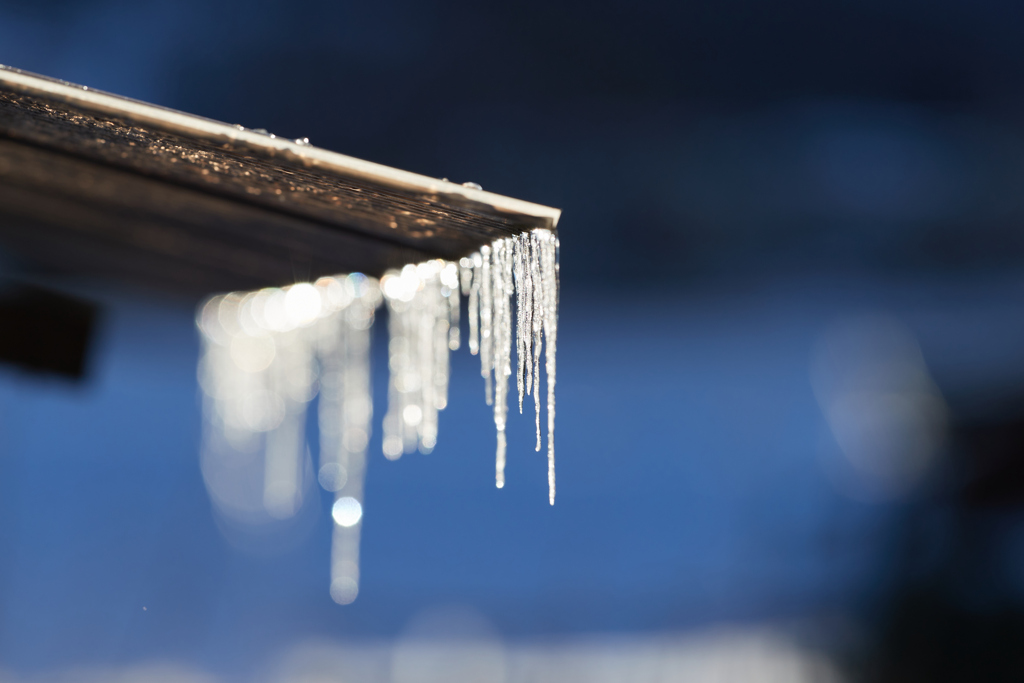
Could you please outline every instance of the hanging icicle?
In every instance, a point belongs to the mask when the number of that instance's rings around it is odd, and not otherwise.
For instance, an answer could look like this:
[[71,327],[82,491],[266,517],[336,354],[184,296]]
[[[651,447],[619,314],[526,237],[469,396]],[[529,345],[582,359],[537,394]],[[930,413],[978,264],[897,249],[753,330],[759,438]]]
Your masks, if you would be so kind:
[[330,594],[337,604],[349,604],[355,600],[359,589],[359,551],[367,444],[371,433],[372,405],[370,370],[370,330],[381,296],[376,282],[357,273],[346,277],[320,279],[316,285],[336,300],[348,300],[348,304],[318,322],[318,356],[321,374],[319,408],[320,458],[318,480],[323,488],[335,494],[332,510],[333,526]]
[[[497,437],[495,479],[497,488],[504,487],[507,444],[508,397],[513,341],[517,357],[516,382],[520,414],[526,396],[534,395],[537,449],[541,451],[540,358],[542,343],[546,339],[545,368],[548,379],[547,387],[549,500],[553,505],[555,493],[554,447],[554,398],[558,292],[558,239],[551,231],[541,229],[508,238],[501,238],[456,264],[437,259],[387,273],[380,283],[390,312],[390,364],[389,409],[384,421],[384,454],[392,460],[412,451],[431,452],[437,441],[437,412],[447,404],[448,350],[457,348],[458,292],[468,296],[469,351],[480,356],[486,403],[492,406]],[[515,298],[515,321],[511,306]]]
[[390,372],[388,412],[384,419],[383,452],[390,459],[396,459],[418,448],[422,453],[430,453],[437,443],[438,411],[446,408],[449,370],[449,350],[459,344],[458,335],[451,332],[458,319],[459,274],[456,264],[439,260],[434,260],[415,265],[407,265],[400,271],[389,272],[380,281],[389,312],[389,364]]
[[[541,450],[540,358],[543,340],[546,340],[545,369],[547,375],[548,461],[549,502],[553,505],[555,494],[554,443],[555,386],[558,294],[558,238],[548,230],[539,229],[510,238],[503,238],[460,261],[462,288],[469,293],[470,351],[481,356],[481,373],[485,379],[485,397],[489,405],[493,404],[497,438],[496,461],[496,487],[503,487],[507,446],[505,431],[508,410],[507,395],[511,366],[512,325],[511,300],[514,294],[516,301],[515,340],[517,359],[516,379],[520,414],[526,396],[534,395],[537,451]],[[476,343],[475,322],[479,318],[480,340]]]

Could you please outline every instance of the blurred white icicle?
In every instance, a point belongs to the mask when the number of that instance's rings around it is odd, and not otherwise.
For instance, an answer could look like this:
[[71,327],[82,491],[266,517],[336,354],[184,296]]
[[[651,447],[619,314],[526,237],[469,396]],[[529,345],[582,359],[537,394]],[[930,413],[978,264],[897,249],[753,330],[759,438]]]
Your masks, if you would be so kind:
[[446,408],[449,370],[449,350],[459,344],[458,336],[451,334],[453,323],[457,324],[459,273],[456,264],[438,259],[414,265],[407,265],[400,271],[391,271],[382,278],[381,285],[389,311],[389,361],[390,375],[388,412],[384,419],[383,452],[390,459],[395,459],[418,448],[422,453],[430,453],[437,443],[438,411]]
[[305,429],[306,406],[320,389],[319,422],[321,437],[319,482],[336,495],[331,594],[339,604],[353,601],[358,591],[358,553],[365,453],[372,411],[369,372],[369,330],[381,298],[377,281],[357,274],[253,292],[229,294],[210,298],[196,315],[203,348],[198,374],[204,393],[204,430],[202,468],[206,485],[217,510],[232,520],[253,524],[292,517],[299,511],[308,486]]
[[204,436],[203,473],[215,505],[229,518],[256,522],[262,516],[278,519],[290,518],[301,508],[306,451],[304,433],[306,406],[317,390],[311,326],[321,314],[321,297],[313,285],[303,284],[284,289],[269,289],[246,293],[233,293],[212,298],[200,309],[197,322],[203,333],[203,350],[198,375],[205,394],[206,432]]
[[337,604],[349,604],[357,597],[359,585],[359,548],[363,502],[363,489],[367,445],[371,431],[372,405],[370,370],[370,330],[381,295],[376,281],[357,274],[342,278],[324,278],[317,282],[349,299],[348,305],[318,322],[318,354],[321,370],[321,390],[319,404],[320,464],[318,479],[323,488],[335,494],[332,510],[333,527],[330,594]]

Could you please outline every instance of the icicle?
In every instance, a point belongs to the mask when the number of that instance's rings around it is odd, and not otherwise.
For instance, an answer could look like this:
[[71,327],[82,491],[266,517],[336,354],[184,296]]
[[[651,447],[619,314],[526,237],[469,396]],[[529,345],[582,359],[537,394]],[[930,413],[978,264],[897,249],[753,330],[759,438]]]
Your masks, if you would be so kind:
[[419,409],[418,425],[406,418],[415,435],[414,441],[418,446],[421,453],[431,453],[436,444],[437,432],[437,408],[438,398],[434,371],[437,364],[437,348],[440,335],[447,359],[447,330],[438,335],[442,320],[438,312],[439,284],[436,277],[441,266],[437,261],[417,265],[417,275],[420,279],[420,288],[413,302],[412,311],[416,318],[417,382],[420,388],[419,397],[413,396],[414,403]]
[[292,517],[302,504],[303,479],[308,453],[304,438],[306,406],[319,389],[320,459],[317,477],[323,487],[336,493],[330,592],[337,603],[348,604],[358,594],[359,520],[361,516],[365,451],[370,431],[369,329],[381,297],[377,281],[357,274],[253,292],[230,294],[210,299],[197,315],[204,351],[199,370],[205,410],[202,462],[204,479],[217,509],[240,522],[262,523],[257,511],[271,518]]
[[468,297],[472,286],[472,276],[473,260],[469,257],[462,257],[459,262],[459,277],[461,288],[461,292],[463,296]]
[[547,343],[545,351],[545,369],[547,377],[548,460],[549,503],[553,506],[555,498],[555,461],[554,438],[555,415],[556,353],[558,293],[558,238],[546,231],[538,235],[541,248],[540,258],[542,287],[544,296],[544,333]]
[[487,405],[492,405],[492,374],[494,366],[493,355],[493,332],[492,328],[493,316],[493,308],[492,255],[493,249],[488,246],[483,246],[479,253],[482,263],[480,271],[480,345],[481,373],[485,380],[485,400]]
[[437,259],[387,273],[380,283],[390,312],[389,322],[390,338],[389,348],[391,376],[389,387],[389,407],[384,423],[385,432],[383,449],[387,458],[394,459],[417,448],[424,453],[429,453],[437,443],[438,414],[447,404],[452,296],[457,296],[458,273],[454,265]]
[[359,543],[362,515],[366,449],[371,429],[372,406],[369,364],[370,360],[370,327],[381,295],[376,283],[361,275],[355,274],[347,277],[324,278],[315,283],[327,294],[335,292],[336,306],[348,300],[344,307],[319,321],[320,343],[318,354],[322,371],[319,420],[320,440],[320,465],[318,477],[322,488],[334,492],[330,595],[335,602],[347,605],[356,599],[359,587]]
[[529,264],[531,290],[533,347],[532,353],[533,363],[533,392],[535,411],[536,451],[540,452],[542,447],[541,424],[540,378],[540,358],[542,347],[542,335],[544,319],[544,295],[540,265],[540,231],[534,231],[529,234],[531,258]]
[[[418,447],[428,453],[436,444],[438,411],[447,406],[448,352],[458,346],[457,327],[458,291],[469,296],[470,351],[479,353],[487,403],[492,406],[496,430],[495,485],[503,488],[507,449],[508,396],[513,341],[517,357],[516,379],[520,413],[526,395],[534,395],[537,450],[542,446],[540,411],[540,353],[546,351],[548,426],[549,499],[554,500],[554,381],[557,316],[557,240],[549,230],[537,230],[514,237],[499,239],[458,263],[430,261],[388,273],[380,283],[390,311],[389,365],[391,370],[388,412],[384,421],[384,453],[393,459]],[[512,319],[512,297],[517,318]]]
[[[282,289],[273,288],[247,293],[233,293],[209,299],[200,310],[196,321],[202,333],[203,355],[199,368],[200,381],[205,393],[204,451],[202,463],[210,491],[228,516],[251,518],[258,510],[272,518],[285,519],[294,515],[302,504],[302,478],[307,451],[304,436],[306,405],[317,392],[311,326],[318,318],[324,303],[315,287],[305,283]],[[230,464],[244,457],[254,484],[245,491],[259,492],[258,502],[226,479]],[[259,458],[245,457],[254,452]]]
[[449,329],[448,346],[449,350],[454,351],[459,349],[461,344],[460,331],[460,301],[459,294],[460,276],[459,267],[454,263],[447,263],[444,268],[441,275],[442,287],[442,295],[447,298],[448,308],[448,323]]
[[[526,233],[519,236],[520,251],[522,263],[523,282],[516,287],[522,287],[523,329],[517,331],[517,334],[522,335],[524,352],[523,367],[526,394],[528,395],[533,392],[534,375],[533,371],[535,350],[533,329],[534,307],[533,280],[530,264],[532,257],[532,237],[530,233]],[[522,413],[522,405],[519,412]]]
[[[382,451],[388,459],[398,459],[405,450],[405,442],[402,416],[406,406],[404,398],[411,373],[410,362],[410,339],[407,331],[408,321],[405,316],[398,314],[395,309],[402,304],[392,300],[398,298],[393,292],[389,297],[385,289],[386,299],[391,313],[388,318],[389,338],[389,370],[388,409],[383,421],[383,432]],[[388,284],[388,277],[396,277],[389,273],[382,282],[382,287]],[[408,296],[410,302],[415,292],[411,292]],[[408,265],[403,272],[408,270]]]
[[496,460],[496,485],[500,489],[504,484],[505,448],[505,429],[508,407],[508,379],[511,374],[511,304],[513,273],[512,239],[507,238],[496,240],[492,246],[493,265],[491,271],[493,282],[491,287],[493,324],[492,337],[492,345],[494,380],[494,418],[498,436]]
[[[516,292],[516,331],[518,404],[520,415],[523,411],[524,392],[528,391],[526,380],[526,368],[531,365],[528,353],[531,346],[527,341],[528,335],[523,333],[529,326],[529,319],[527,302],[528,290],[526,283],[526,261],[527,257],[524,253],[524,236],[520,235],[513,239],[513,264]],[[532,340],[532,334],[528,337]]]
[[462,274],[463,290],[465,295],[467,281],[469,282],[468,303],[469,329],[469,350],[472,355],[478,355],[480,346],[479,339],[480,289],[482,258],[479,252],[466,259],[462,259],[466,262],[463,266]]
[[511,357],[515,327],[512,320],[512,302],[514,295],[514,237],[503,240],[501,277],[502,281],[502,294],[500,303],[502,310],[502,323],[501,376],[500,380],[502,392],[502,432],[507,424],[508,404],[508,382],[512,374]]
[[[512,238],[500,238],[471,256],[460,260],[462,292],[469,296],[470,351],[478,350],[481,357],[481,374],[485,379],[485,400],[493,406],[497,437],[496,462],[496,486],[503,487],[507,448],[508,379],[511,374],[511,349],[514,331],[517,357],[516,376],[520,413],[526,396],[533,395],[535,410],[536,451],[542,449],[540,355],[545,351],[545,369],[547,374],[548,458],[549,501],[554,502],[554,410],[555,358],[557,339],[558,273],[558,240],[549,230],[538,229]],[[513,295],[516,301],[516,317],[513,325],[511,308]],[[479,342],[475,339],[479,321]]]

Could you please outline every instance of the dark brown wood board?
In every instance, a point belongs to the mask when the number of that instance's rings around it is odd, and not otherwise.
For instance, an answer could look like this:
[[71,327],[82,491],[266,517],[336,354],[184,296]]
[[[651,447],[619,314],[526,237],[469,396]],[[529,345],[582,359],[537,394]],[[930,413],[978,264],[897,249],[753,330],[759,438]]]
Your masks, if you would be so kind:
[[458,259],[497,238],[536,228],[556,229],[560,210],[352,158],[291,140],[0,66],[0,242],[6,249],[56,271],[120,277],[193,293],[287,284],[324,275],[356,271],[378,276],[389,268],[436,257]]

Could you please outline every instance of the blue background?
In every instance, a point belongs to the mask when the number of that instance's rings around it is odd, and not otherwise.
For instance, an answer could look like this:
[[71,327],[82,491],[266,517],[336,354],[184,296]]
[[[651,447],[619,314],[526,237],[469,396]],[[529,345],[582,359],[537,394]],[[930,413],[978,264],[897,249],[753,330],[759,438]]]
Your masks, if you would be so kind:
[[[244,678],[283,645],[312,637],[393,639],[422,609],[445,604],[471,605],[509,639],[589,633],[652,633],[792,619],[811,620],[825,650],[848,652],[847,628],[879,639],[903,590],[957,555],[956,466],[901,499],[873,503],[853,496],[829,473],[835,445],[811,388],[809,362],[815,341],[836,318],[867,312],[890,313],[912,330],[955,426],[1017,418],[1024,390],[1023,112],[1024,63],[1015,3],[537,3],[502,7],[453,2],[139,3],[133,2],[0,2],[0,63],[311,142],[348,154],[562,208],[563,287],[558,376],[558,503],[547,506],[544,458],[532,450],[532,416],[512,418],[506,488],[493,488],[493,431],[476,360],[463,349],[453,357],[451,396],[435,452],[388,462],[378,453],[386,387],[383,324],[375,327],[375,430],[367,479],[360,597],[351,607],[335,606],[328,594],[330,519],[326,493],[270,541],[222,533],[197,466],[201,427],[193,301],[109,282],[73,280],[7,257],[3,275],[68,291],[103,306],[86,379],[79,383],[0,369],[0,667],[27,673],[76,665],[165,658]],[[1024,519],[1011,505],[972,517],[992,543],[937,593],[955,612],[1018,611],[1024,588]],[[910,538],[922,546],[912,573],[902,564]]]

